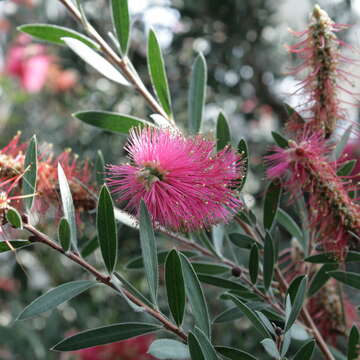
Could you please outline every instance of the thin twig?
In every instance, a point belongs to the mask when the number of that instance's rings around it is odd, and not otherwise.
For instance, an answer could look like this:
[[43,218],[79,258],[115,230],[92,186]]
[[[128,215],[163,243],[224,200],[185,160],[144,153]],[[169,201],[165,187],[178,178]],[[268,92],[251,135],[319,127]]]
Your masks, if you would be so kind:
[[[23,227],[28,231],[34,235],[32,241],[42,243],[48,246],[61,253],[80,266],[95,276],[96,280],[110,287],[114,290],[118,292],[118,288],[113,283],[110,277],[102,274],[96,269],[79,256],[71,252],[65,252],[57,243],[52,240],[46,235],[29,224],[24,224]],[[179,336],[182,340],[187,341],[187,335],[178,327],[170,321],[162,314],[159,311],[152,308],[147,305],[128,291],[122,287],[122,293],[131,301],[137,305],[142,308],[150,315],[155,318],[163,324],[166,329],[170,331]]]

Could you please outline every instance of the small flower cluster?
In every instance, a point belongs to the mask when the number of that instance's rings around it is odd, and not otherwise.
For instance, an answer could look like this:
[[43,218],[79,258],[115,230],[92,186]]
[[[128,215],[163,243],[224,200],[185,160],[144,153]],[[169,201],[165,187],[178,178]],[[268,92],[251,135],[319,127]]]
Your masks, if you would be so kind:
[[[72,156],[70,149],[65,151],[56,158],[48,145],[45,150],[39,157],[38,162],[38,173],[36,207],[40,212],[45,212],[51,204],[56,204],[59,197],[59,191],[57,173],[57,164],[61,163],[68,180],[72,192],[75,208],[78,210],[87,210],[94,209],[96,206],[94,197],[89,193],[94,189],[91,185],[91,174],[89,165],[86,160],[80,169],[76,156]],[[16,184],[21,188],[21,176],[26,170],[24,166],[25,157],[24,152],[26,148],[26,144],[20,142],[20,132],[4,148],[0,150],[0,178],[7,179],[6,183],[12,179],[17,179]]]
[[316,236],[317,241],[321,243],[327,251],[333,251],[341,257],[343,257],[352,238],[351,232],[360,237],[360,206],[348,195],[352,185],[337,175],[337,164],[328,160],[330,149],[320,131],[312,135],[306,136],[298,142],[290,140],[288,148],[275,147],[272,154],[268,155],[266,159],[269,165],[267,172],[268,178],[279,178],[283,180],[283,185],[295,196],[301,193],[308,193],[308,209],[310,220],[310,225]]
[[[344,113],[339,96],[339,92],[351,93],[339,84],[341,79],[344,83],[352,84],[348,78],[350,74],[339,66],[343,63],[348,64],[353,62],[341,54],[340,46],[348,46],[336,36],[336,32],[347,28],[348,25],[334,23],[330,18],[327,13],[316,5],[311,16],[311,21],[307,30],[300,32],[293,32],[294,35],[300,37],[306,37],[298,43],[288,47],[289,51],[299,56],[304,62],[293,70],[293,74],[306,70],[308,71],[307,78],[300,83],[300,90],[307,98],[306,104],[310,104],[305,111],[310,112],[310,119],[306,125],[307,130],[312,131],[322,131],[325,137],[330,137],[336,126],[337,121],[344,118]],[[290,121],[288,125],[289,130],[296,130],[301,126],[294,121]]]
[[159,129],[147,127],[143,129],[136,128],[131,131],[130,138],[126,148],[130,156],[131,164],[119,165],[113,165],[108,168],[109,177],[108,184],[124,208],[133,214],[138,215],[140,202],[143,199],[154,221],[170,229],[177,230],[192,231],[228,220],[241,204],[234,189],[242,176],[240,155],[228,147],[218,153],[214,154],[215,143],[199,135],[189,138],[168,129]]

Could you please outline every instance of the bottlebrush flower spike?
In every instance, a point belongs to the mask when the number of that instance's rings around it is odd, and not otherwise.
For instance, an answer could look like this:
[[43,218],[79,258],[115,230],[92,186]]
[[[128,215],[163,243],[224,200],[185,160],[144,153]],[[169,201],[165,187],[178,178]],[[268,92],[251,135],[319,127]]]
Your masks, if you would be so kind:
[[231,216],[241,205],[234,188],[238,183],[241,173],[241,164],[240,157],[228,146],[217,154],[213,154],[215,143],[201,136],[186,138],[182,134],[173,132],[169,129],[141,128],[131,130],[129,141],[125,148],[129,153],[131,164],[109,166],[108,171],[109,176],[108,183],[113,192],[126,210],[138,216],[140,200],[143,199],[154,221],[166,227],[176,230],[192,231],[228,220]]
[[21,133],[19,131],[8,144],[4,148],[0,150],[0,178],[12,177],[19,174],[23,171],[24,162],[25,158],[24,151],[26,145],[19,142]]
[[310,225],[318,240],[327,251],[334,251],[339,257],[343,257],[347,249],[355,239],[349,232],[353,232],[356,236],[360,236],[360,206],[348,194],[353,185],[337,175],[337,164],[328,160],[327,156],[331,150],[322,135],[322,131],[309,136],[305,135],[301,141],[297,142],[290,140],[288,148],[274,147],[273,153],[265,157],[268,164],[267,176],[271,179],[280,178],[284,186],[295,196],[304,192],[308,194],[308,209]]
[[[337,38],[336,33],[341,30],[346,29],[348,25],[334,23],[330,18],[326,12],[316,5],[311,16],[311,21],[307,30],[300,32],[291,32],[296,36],[306,38],[295,44],[288,47],[289,52],[296,54],[303,60],[303,63],[296,67],[292,73],[295,74],[307,69],[308,75],[300,84],[299,90],[307,97],[305,113],[310,113],[310,119],[305,126],[309,131],[323,131],[325,137],[330,137],[334,130],[338,120],[344,119],[344,110],[341,105],[341,101],[338,95],[342,92],[353,94],[348,90],[341,86],[339,80],[352,85],[351,81],[348,78],[351,74],[340,68],[342,64],[348,64],[353,62],[341,54],[340,47],[348,45]],[[303,126],[290,119],[288,130],[296,132]]]

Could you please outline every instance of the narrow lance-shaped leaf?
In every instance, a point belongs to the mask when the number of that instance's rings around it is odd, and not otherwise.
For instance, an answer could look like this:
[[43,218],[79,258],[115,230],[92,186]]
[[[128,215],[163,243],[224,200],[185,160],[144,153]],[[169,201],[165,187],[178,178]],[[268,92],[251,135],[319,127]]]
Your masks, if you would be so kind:
[[199,54],[195,60],[192,70],[190,84],[188,99],[188,109],[189,129],[190,133],[198,133],[201,127],[204,106],[206,93],[207,73],[207,68],[205,59],[203,55]]
[[229,297],[240,309],[247,317],[259,332],[264,338],[267,338],[272,337],[267,329],[267,328],[262,322],[256,313],[251,309],[244,303],[239,299],[235,296],[231,295]]
[[20,248],[28,245],[32,244],[31,242],[23,240],[13,240],[15,241],[0,242],[0,253],[11,251],[14,249]]
[[148,350],[148,353],[153,356],[157,359],[164,360],[172,359],[177,360],[183,359],[184,360],[190,357],[188,346],[179,341],[171,339],[160,339],[153,341]]
[[199,341],[192,332],[189,332],[188,337],[188,343],[191,360],[207,360],[205,357],[205,356],[202,351]]
[[321,287],[325,285],[326,283],[330,278],[330,277],[327,272],[330,271],[334,270],[338,268],[338,264],[324,264],[316,273],[312,278],[308,291],[308,297],[310,297],[317,293],[317,291],[321,289]]
[[300,243],[304,243],[304,237],[301,229],[300,228],[290,215],[282,209],[278,208],[276,219],[292,236],[298,239]]
[[280,201],[281,193],[281,186],[280,181],[276,179],[270,183],[266,191],[264,205],[263,214],[263,218],[264,228],[270,231],[271,229],[277,213]]
[[257,360],[254,356],[244,351],[237,349],[229,347],[220,346],[216,346],[215,348],[217,352],[228,359],[233,360]]
[[217,119],[216,135],[217,141],[217,151],[219,151],[229,144],[230,144],[231,138],[229,125],[223,113],[221,112],[220,112]]
[[21,229],[22,227],[22,219],[20,213],[14,208],[9,208],[6,212],[6,218],[9,223],[15,228],[17,228]]
[[52,350],[59,351],[73,351],[95,346],[107,344],[139,336],[145,334],[158,331],[161,327],[153,324],[141,323],[119,323],[108,326],[101,327],[81,332],[65,339],[60,342],[53,347]]
[[254,284],[256,284],[258,275],[259,261],[259,253],[258,248],[256,244],[254,244],[251,249],[249,259],[249,271],[251,282]]
[[266,234],[264,244],[264,270],[263,268],[264,283],[265,289],[268,290],[271,284],[272,279],[273,279],[275,260],[275,249],[274,242],[269,232],[266,232]]
[[313,357],[312,356],[315,346],[315,341],[312,339],[304,344],[297,352],[294,357],[293,360],[309,360]]
[[140,239],[145,272],[151,295],[153,303],[157,305],[158,278],[158,263],[156,241],[153,229],[151,220],[150,215],[143,200],[142,199],[140,206]]
[[71,237],[71,243],[75,250],[77,250],[77,234],[76,227],[75,210],[73,201],[70,188],[65,173],[59,161],[58,166],[58,177],[61,197],[64,216],[68,222],[70,226]]
[[36,299],[25,308],[18,316],[17,320],[24,320],[38,315],[47,311],[51,310],[55,308],[59,305],[73,298],[88,289],[98,284],[94,281],[80,280],[66,283],[59,286],[47,292]]
[[112,11],[113,21],[120,47],[120,50],[123,56],[126,56],[128,50],[130,34],[131,27],[130,24],[130,17],[128,7],[128,0],[112,0],[111,3],[112,7]]
[[37,140],[35,134],[31,139],[26,152],[24,165],[25,171],[22,181],[23,182],[22,191],[25,196],[24,201],[26,210],[29,211],[32,207],[36,191],[37,171]]
[[360,274],[352,272],[338,271],[329,271],[328,274],[332,277],[341,282],[349,286],[353,287],[357,289],[360,289]]
[[248,149],[247,142],[243,139],[242,138],[239,142],[238,147],[238,151],[241,156],[241,160],[243,165],[242,168],[242,176],[239,187],[238,186],[238,191],[242,190],[246,182],[248,171],[249,166],[248,153]]
[[360,335],[358,327],[354,324],[351,329],[349,337],[348,342],[347,356],[348,360],[356,360],[359,358],[360,352]]
[[48,24],[25,24],[27,25],[22,25],[17,28],[18,30],[28,34],[38,39],[46,41],[60,45],[66,45],[62,38],[66,37],[70,38],[74,38],[95,49],[98,49],[99,47],[95,42],[86,36],[71,29],[64,27],[56,25]]
[[210,338],[210,322],[207,304],[197,276],[190,262],[184,255],[180,254],[180,258],[181,262],[182,272],[184,280],[186,292],[187,297],[191,305],[192,312],[196,323],[199,328],[204,331],[204,333]]
[[271,133],[274,140],[279,147],[284,148],[288,148],[289,146],[288,141],[285,137],[278,133],[274,131],[271,132]]
[[147,53],[148,57],[148,65],[152,83],[158,99],[164,110],[170,117],[172,113],[171,104],[170,93],[166,73],[165,66],[160,46],[156,36],[155,32],[151,29],[149,33]]
[[[323,253],[315,255],[305,258],[305,261],[313,263],[338,263],[339,259],[336,253],[328,252],[330,253]],[[352,251],[348,251],[345,257],[344,262],[359,262],[360,260],[360,253],[358,252]]]
[[99,128],[103,130],[124,134],[128,134],[131,128],[136,127],[153,126],[153,124],[142,119],[127,115],[118,113],[103,111],[91,110],[89,111],[83,111],[72,114],[72,116],[88,124]]
[[354,169],[357,162],[357,160],[355,159],[351,159],[353,160],[348,161],[340,167],[337,171],[337,175],[340,176],[346,176],[350,175],[353,170]]
[[338,159],[341,155],[350,138],[352,131],[353,127],[351,124],[346,130],[341,137],[340,141],[338,142],[334,150],[333,155],[334,159]]
[[63,249],[66,253],[69,249],[71,244],[71,231],[69,223],[66,218],[62,217],[60,221],[58,227],[58,238]]
[[267,338],[263,340],[262,339],[261,343],[265,349],[268,354],[273,358],[278,360],[281,359],[281,356],[274,341],[270,338]]
[[167,292],[168,302],[171,313],[177,325],[181,326],[183,319],[185,308],[185,288],[184,281],[181,268],[181,261],[179,256],[176,250],[172,250],[168,255],[166,259],[165,266],[165,280]]
[[74,38],[64,37],[60,39],[65,42],[67,46],[77,54],[81,58],[88,64],[96,70],[105,77],[115,82],[125,86],[130,86],[130,84],[118,70],[109,62],[103,57],[91,48],[82,42]]
[[285,330],[285,332],[289,330],[296,320],[302,308],[305,298],[306,294],[307,282],[307,277],[305,274],[299,284],[298,289],[297,289],[294,301],[292,302],[291,311],[289,315],[287,317],[284,332]]
[[204,333],[204,332],[197,327],[194,328],[193,334],[197,339],[201,348],[201,350],[206,360],[218,360],[218,358],[215,349],[208,338]]
[[106,185],[103,185],[100,194],[98,202],[97,213],[97,228],[98,238],[103,259],[106,267],[110,275],[113,272],[117,262],[117,229],[114,214],[114,207],[112,199],[109,191]]

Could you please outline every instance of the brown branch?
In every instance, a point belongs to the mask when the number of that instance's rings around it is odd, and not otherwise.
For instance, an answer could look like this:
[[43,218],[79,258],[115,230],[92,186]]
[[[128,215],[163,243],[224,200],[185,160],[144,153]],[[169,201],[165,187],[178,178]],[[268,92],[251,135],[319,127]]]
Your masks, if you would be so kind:
[[[118,288],[115,286],[110,277],[102,274],[96,269],[79,256],[71,252],[66,252],[56,243],[47,236],[38,230],[30,224],[24,224],[23,227],[28,231],[33,234],[32,241],[42,243],[50,247],[69,258],[71,260],[76,263],[89,272],[95,277],[97,281],[102,283],[106,285],[116,291],[119,292]],[[163,315],[159,311],[152,308],[147,305],[128,291],[123,288],[121,290],[126,297],[135,304],[142,308],[150,315],[162,323],[165,328],[178,336],[185,341],[187,340],[187,335],[178,327],[170,321]]]
[[[145,86],[137,74],[134,74],[134,70],[129,66],[127,62],[127,58],[123,59],[116,53],[100,35],[96,30],[91,24],[87,23],[85,29],[90,37],[99,45],[102,52],[109,61],[120,69],[122,73],[127,79],[136,89],[148,103],[153,110],[158,113],[166,119],[173,125],[175,125],[174,120],[168,116],[162,107],[155,99]],[[67,0],[57,0],[62,3],[75,19],[77,22],[83,23],[81,14],[75,5],[71,1]]]

